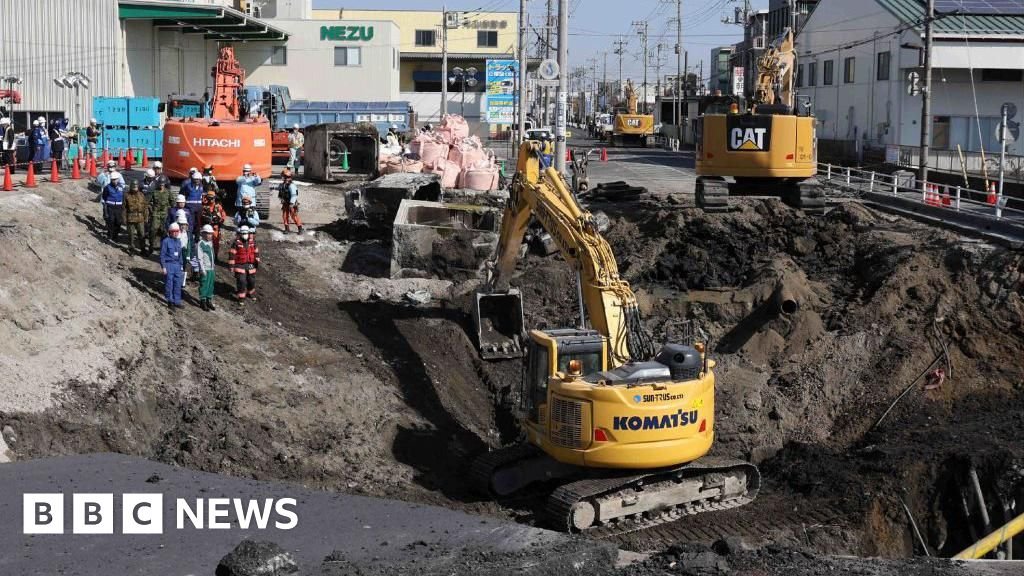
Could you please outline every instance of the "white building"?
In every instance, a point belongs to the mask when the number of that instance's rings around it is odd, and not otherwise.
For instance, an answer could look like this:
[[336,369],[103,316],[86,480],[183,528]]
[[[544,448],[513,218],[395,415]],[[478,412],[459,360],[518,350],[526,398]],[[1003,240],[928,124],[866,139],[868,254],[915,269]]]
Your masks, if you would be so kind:
[[[920,72],[919,60],[923,39],[924,2],[917,0],[820,0],[797,38],[799,95],[810,97],[819,122],[818,135],[822,141],[857,142],[868,147],[920,145],[922,96],[908,94],[911,72]],[[1018,14],[940,14],[932,26],[934,35],[932,108],[933,124],[931,145],[939,152],[946,150],[956,154],[958,144],[964,151],[991,153],[1000,149],[995,135],[1003,102],[1011,102],[1024,111],[1024,10],[1017,8]],[[1011,146],[1008,152],[1020,154],[1024,149],[1019,143]]]
[[[156,97],[162,101],[172,94],[199,96],[212,89],[211,70],[216,62],[220,43],[231,44],[248,75],[245,82],[250,85],[287,84],[293,97],[317,100],[397,100],[399,95],[399,30],[392,21],[313,20],[311,0],[261,0],[258,4],[241,0],[0,0],[0,20],[4,27],[0,39],[0,77],[19,76],[21,84],[12,86],[22,94],[22,103],[12,107],[16,129],[24,130],[30,116],[69,117],[74,123],[92,116],[92,96]],[[73,89],[59,87],[53,80],[70,72],[83,72],[91,81],[88,88],[80,91],[77,101]]]

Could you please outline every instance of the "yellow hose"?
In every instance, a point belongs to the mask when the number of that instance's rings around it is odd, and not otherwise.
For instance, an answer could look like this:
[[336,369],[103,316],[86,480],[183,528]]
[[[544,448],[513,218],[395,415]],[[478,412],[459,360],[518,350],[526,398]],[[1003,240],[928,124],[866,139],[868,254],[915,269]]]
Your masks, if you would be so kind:
[[952,557],[955,559],[979,559],[1007,540],[1024,531],[1024,514],[1021,514],[994,531],[974,544]]

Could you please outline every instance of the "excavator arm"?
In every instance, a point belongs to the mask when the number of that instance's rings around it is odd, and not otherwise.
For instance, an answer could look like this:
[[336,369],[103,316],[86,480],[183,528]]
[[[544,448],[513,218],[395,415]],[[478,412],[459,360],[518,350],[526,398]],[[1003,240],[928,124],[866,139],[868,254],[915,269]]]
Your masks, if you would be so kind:
[[503,218],[496,259],[492,264],[487,285],[477,296],[477,324],[483,357],[500,358],[522,354],[519,342],[523,329],[521,296],[509,284],[531,216],[535,216],[557,245],[565,261],[578,271],[582,302],[593,329],[608,339],[611,366],[618,366],[632,360],[646,360],[654,356],[654,345],[642,329],[636,298],[628,283],[620,277],[616,261],[609,244],[598,231],[592,214],[581,206],[555,168],[543,166],[538,142],[525,142],[520,149],[517,171]]
[[765,52],[758,60],[758,78],[755,93],[755,104],[766,105],[783,104],[790,107],[794,106],[794,90],[796,63],[796,53],[792,31],[787,29]]
[[240,94],[243,87],[243,82],[245,71],[237,60],[232,46],[221,46],[218,60],[211,73],[214,80],[215,89],[212,104],[211,118],[218,120],[240,120],[242,115]]

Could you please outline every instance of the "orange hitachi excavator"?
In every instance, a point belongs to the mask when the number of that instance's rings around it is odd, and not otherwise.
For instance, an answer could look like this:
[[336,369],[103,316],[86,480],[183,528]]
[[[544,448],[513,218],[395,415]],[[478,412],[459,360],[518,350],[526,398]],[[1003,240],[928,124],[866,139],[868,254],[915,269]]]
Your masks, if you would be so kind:
[[242,166],[250,163],[254,172],[265,178],[271,174],[272,137],[268,118],[261,116],[247,117],[243,109],[241,94],[244,84],[245,71],[240,65],[231,46],[220,46],[218,62],[212,70],[215,85],[210,118],[168,118],[164,128],[163,153],[164,170],[170,177],[182,179],[188,177],[190,167],[201,168],[212,165],[219,180],[230,182],[242,174]]

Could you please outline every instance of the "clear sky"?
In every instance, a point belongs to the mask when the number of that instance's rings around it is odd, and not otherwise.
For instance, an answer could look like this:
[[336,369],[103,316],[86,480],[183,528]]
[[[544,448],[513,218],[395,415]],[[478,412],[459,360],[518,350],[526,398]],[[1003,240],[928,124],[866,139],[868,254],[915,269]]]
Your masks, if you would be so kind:
[[[630,24],[634,21],[648,20],[649,51],[656,54],[656,45],[662,43],[662,75],[673,74],[677,71],[674,50],[676,31],[675,19],[676,0],[570,0],[569,45],[571,66],[590,65],[588,59],[595,58],[598,76],[604,73],[604,52],[608,52],[607,61],[608,79],[614,79],[618,72],[618,57],[613,44],[620,36],[628,42],[622,62],[624,78],[642,79],[641,39]],[[683,0],[683,45],[688,52],[691,71],[697,74],[700,63],[704,60],[704,76],[708,77],[708,63],[712,47],[732,44],[741,40],[742,32],[739,26],[720,23],[723,16],[732,16],[735,6],[742,6],[742,0]],[[441,9],[442,0],[314,0],[314,8]],[[518,11],[519,0],[444,0],[448,10]],[[531,25],[542,26],[546,9],[546,0],[528,0]],[[767,9],[768,0],[751,0],[752,9]],[[654,57],[649,64],[649,82],[655,83]],[[552,0],[556,13],[559,0]],[[531,40],[536,41],[537,35],[533,32]]]

